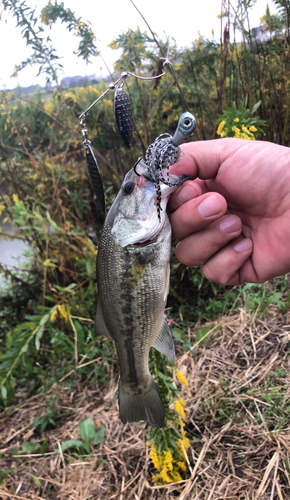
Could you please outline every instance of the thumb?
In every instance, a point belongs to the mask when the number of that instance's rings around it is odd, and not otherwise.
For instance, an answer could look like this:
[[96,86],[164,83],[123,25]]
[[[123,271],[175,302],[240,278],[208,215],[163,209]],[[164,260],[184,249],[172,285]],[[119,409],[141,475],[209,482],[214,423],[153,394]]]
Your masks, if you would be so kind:
[[177,175],[186,175],[194,179],[197,177],[201,179],[211,179],[215,178],[221,165],[238,150],[244,146],[246,141],[240,139],[228,138],[220,139],[205,141],[197,141],[185,144],[181,148],[182,153],[178,162],[170,168],[170,173]]

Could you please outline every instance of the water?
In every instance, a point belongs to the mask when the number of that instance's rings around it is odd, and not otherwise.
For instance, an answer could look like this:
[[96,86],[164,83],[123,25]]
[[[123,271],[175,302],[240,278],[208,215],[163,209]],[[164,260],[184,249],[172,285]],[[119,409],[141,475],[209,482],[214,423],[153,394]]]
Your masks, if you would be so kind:
[[[4,224],[4,220],[7,216],[3,213],[0,217],[0,228],[2,229],[2,233],[0,233],[0,263],[8,267],[8,269],[12,269],[13,266],[21,268],[21,263],[27,259],[23,254],[24,250],[27,250],[28,246],[26,242],[22,240],[18,239],[4,239],[3,234],[9,235],[13,235],[15,231],[13,227],[8,220]],[[0,290],[4,290],[7,285],[4,275],[0,271]]]

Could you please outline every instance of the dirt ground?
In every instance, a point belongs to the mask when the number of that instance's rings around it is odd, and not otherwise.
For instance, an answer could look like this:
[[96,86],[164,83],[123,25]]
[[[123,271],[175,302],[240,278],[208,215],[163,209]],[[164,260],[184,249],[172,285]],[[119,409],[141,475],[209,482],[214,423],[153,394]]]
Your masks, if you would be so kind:
[[[146,428],[144,424],[122,425],[118,416],[116,381],[112,380],[106,391],[92,390],[64,397],[58,395],[59,410],[70,415],[63,418],[61,427],[47,430],[39,437],[30,424],[45,412],[47,401],[59,391],[55,387],[49,394],[34,396],[19,407],[9,408],[0,418],[0,465],[6,473],[0,485],[0,500],[17,499],[46,500],[97,500],[101,499],[138,500],[176,499],[223,500],[234,499],[257,500],[288,500],[290,496],[290,377],[289,373],[290,313],[284,314],[271,307],[267,314],[259,318],[254,313],[241,309],[238,315],[222,318],[207,325],[211,328],[203,343],[196,343],[194,328],[188,331],[193,350],[178,357],[177,366],[187,377],[189,387],[184,387],[182,395],[186,403],[186,430],[191,443],[188,453],[188,469],[183,481],[165,487],[155,486],[151,479],[154,470],[146,443]],[[60,451],[60,444],[69,439],[79,439],[78,422],[89,416],[99,425],[105,425],[106,439],[94,448],[92,454],[83,456]],[[19,451],[23,442],[37,442],[47,439],[47,452],[24,454]]]

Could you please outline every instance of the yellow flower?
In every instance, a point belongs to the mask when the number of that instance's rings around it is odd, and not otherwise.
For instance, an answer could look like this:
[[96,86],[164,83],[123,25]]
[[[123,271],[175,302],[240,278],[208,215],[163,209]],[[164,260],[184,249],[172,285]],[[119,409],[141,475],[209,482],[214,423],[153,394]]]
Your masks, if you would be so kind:
[[59,316],[63,318],[67,321],[68,319],[68,314],[64,305],[58,305],[56,310],[51,314],[51,321],[54,322],[58,314],[59,314]]
[[[171,482],[177,482],[182,480],[182,478],[179,472],[175,471],[172,471],[170,474],[171,478]],[[186,471],[186,468],[185,469]]]
[[186,434],[184,430],[182,433],[182,443],[184,447],[185,451],[187,451],[187,449],[188,449],[190,445],[190,441],[189,440],[186,436]]
[[183,398],[181,396],[179,399],[180,404],[184,407],[186,406],[186,403],[185,403]]
[[183,385],[188,386],[188,383],[186,378],[185,375],[183,375],[181,371],[177,370],[176,373],[176,375],[178,379]]
[[150,451],[150,456],[155,468],[158,470],[162,469],[161,468],[162,463],[160,459],[160,455],[159,457],[158,454],[157,450],[155,446],[152,446],[151,450]]
[[233,132],[235,132],[235,136],[233,137],[238,138],[242,137],[241,136],[240,133],[241,133],[240,129],[236,126],[233,126],[232,129]]
[[48,101],[44,103],[44,109],[47,113],[51,113],[53,110],[53,105],[51,101]]
[[226,136],[226,132],[224,130],[223,133],[222,131],[220,135],[222,139],[224,137]]
[[150,454],[152,460],[155,467],[158,471],[158,474],[152,476],[153,482],[157,485],[164,485],[176,482],[182,480],[181,472],[185,472],[187,468],[185,452],[189,447],[189,440],[186,436],[185,431],[182,431],[181,436],[176,442],[176,448],[172,451],[168,449],[158,453],[156,446],[153,444]]
[[15,194],[13,194],[13,200],[15,203],[15,205],[18,201],[18,196]]
[[219,125],[218,129],[217,130],[217,135],[221,135],[221,133],[224,127],[226,122],[224,121],[222,121]]
[[0,204],[0,216],[2,214],[5,209],[5,206],[2,204]]
[[177,462],[178,467],[180,468],[182,472],[185,472],[187,468],[185,462],[178,461],[180,462]]
[[182,433],[182,439],[179,439],[177,443],[177,447],[180,455],[185,458],[184,451],[185,450],[186,452],[190,445],[190,441],[189,440],[186,436],[186,432],[184,430]]
[[253,135],[249,130],[248,128],[243,125],[242,124],[242,128],[243,132],[246,132],[244,133],[251,137],[253,137]]
[[186,416],[184,411],[183,406],[180,401],[181,400],[179,400],[175,402],[175,408],[178,414],[179,414],[184,420]]
[[239,122],[239,118],[237,116],[234,120],[234,122]]
[[68,99],[68,98],[72,99],[75,102],[77,102],[77,98],[75,94],[72,92],[68,92],[65,94],[65,98]]
[[254,126],[252,126],[248,129],[252,132],[256,132],[257,130],[258,129]]
[[163,458],[160,472],[157,477],[156,475],[155,477],[155,481],[157,480],[158,482],[162,481],[161,484],[169,484],[172,482],[176,482],[174,478],[175,474],[173,473],[172,475],[173,467],[173,459],[172,454],[170,450],[168,450],[162,452],[162,458]]
[[173,459],[172,454],[170,450],[165,451],[167,452],[162,452],[165,453],[164,461],[163,466],[167,468],[167,470],[173,470],[173,462],[172,464]]

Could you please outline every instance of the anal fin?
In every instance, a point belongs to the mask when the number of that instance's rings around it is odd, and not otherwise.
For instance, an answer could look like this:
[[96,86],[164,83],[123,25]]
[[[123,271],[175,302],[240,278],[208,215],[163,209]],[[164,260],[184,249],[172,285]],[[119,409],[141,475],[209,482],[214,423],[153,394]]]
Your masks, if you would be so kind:
[[171,332],[169,327],[167,321],[166,315],[164,315],[162,325],[155,341],[153,345],[153,347],[163,354],[165,355],[174,362],[175,362],[175,351],[174,344]]

